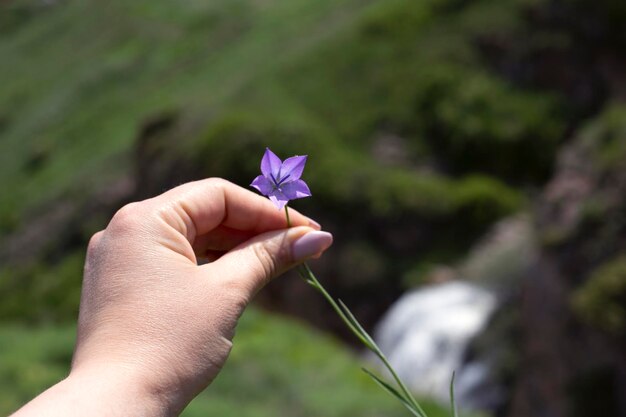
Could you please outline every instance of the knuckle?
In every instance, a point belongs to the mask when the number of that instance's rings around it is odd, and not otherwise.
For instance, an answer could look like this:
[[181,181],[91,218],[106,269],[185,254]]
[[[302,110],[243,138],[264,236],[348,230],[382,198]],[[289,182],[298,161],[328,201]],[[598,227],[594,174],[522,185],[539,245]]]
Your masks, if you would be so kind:
[[212,177],[207,180],[209,185],[217,190],[225,193],[231,190],[239,187],[238,185],[226,179],[219,177]]
[[218,194],[223,193],[229,188],[233,186],[233,184],[225,179],[218,177],[214,177],[206,179],[206,184],[213,192]]
[[85,277],[90,276],[89,272],[93,271],[99,263],[99,259],[100,260],[104,251],[100,250],[104,233],[103,231],[99,231],[92,236],[89,241],[86,254],[84,267]]
[[251,245],[251,249],[254,253],[254,255],[258,262],[258,265],[262,272],[264,277],[268,278],[273,277],[276,273],[278,269],[278,259],[277,252],[274,248],[270,248],[268,244],[264,242],[262,243],[261,242]]
[[120,231],[130,230],[134,229],[145,215],[145,212],[141,208],[141,203],[133,202],[135,203],[130,203],[124,206],[116,212],[112,219],[111,224],[115,230]]
[[232,184],[232,183],[225,179],[220,177],[212,177],[207,180],[209,184],[214,185],[212,186],[223,188],[223,187],[227,187]]
[[132,202],[125,205],[118,210],[114,216],[114,218],[120,219],[136,217],[138,210],[139,212],[140,203],[136,202]]
[[90,238],[87,248],[87,252],[89,253],[93,253],[97,250],[100,245],[100,241],[101,241],[103,235],[103,231],[100,231],[96,233]]

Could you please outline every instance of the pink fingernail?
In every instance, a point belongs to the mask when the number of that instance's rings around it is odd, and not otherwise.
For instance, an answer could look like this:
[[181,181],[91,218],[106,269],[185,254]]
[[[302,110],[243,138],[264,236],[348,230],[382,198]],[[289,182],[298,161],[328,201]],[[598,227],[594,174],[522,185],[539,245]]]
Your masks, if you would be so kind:
[[308,233],[301,237],[293,243],[292,252],[295,260],[300,260],[308,258],[321,252],[330,246],[333,241],[333,235],[327,232],[318,231],[314,231]]

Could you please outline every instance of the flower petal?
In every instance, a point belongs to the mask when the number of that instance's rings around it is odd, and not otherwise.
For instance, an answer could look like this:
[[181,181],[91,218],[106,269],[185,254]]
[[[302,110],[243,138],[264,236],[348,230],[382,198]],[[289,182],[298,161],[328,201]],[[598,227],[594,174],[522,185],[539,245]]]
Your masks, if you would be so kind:
[[268,147],[267,147],[261,162],[261,170],[262,174],[268,178],[274,177],[277,181],[281,167],[282,163],[279,157],[272,152]]
[[255,188],[259,191],[264,195],[267,196],[272,192],[273,188],[273,183],[269,180],[263,175],[258,175],[253,181],[250,185],[250,186]]
[[312,195],[306,183],[302,180],[291,181],[287,182],[280,187],[280,190],[288,200],[291,200],[301,198],[308,197]]
[[303,156],[296,156],[288,158],[282,163],[281,172],[281,178],[286,178],[289,174],[289,181],[298,180],[301,176],[307,160],[307,156],[305,155]]
[[273,193],[268,196],[271,202],[280,210],[287,204],[289,200],[284,194],[277,190],[276,189]]

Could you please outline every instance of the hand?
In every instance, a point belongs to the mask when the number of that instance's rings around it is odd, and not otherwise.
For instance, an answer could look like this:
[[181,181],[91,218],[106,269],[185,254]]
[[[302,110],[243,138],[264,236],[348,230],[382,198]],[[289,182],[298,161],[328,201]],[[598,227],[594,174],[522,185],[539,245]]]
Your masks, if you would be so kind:
[[[46,409],[46,415],[176,415],[215,378],[228,356],[238,319],[256,292],[272,278],[303,260],[320,255],[332,242],[332,235],[319,231],[318,224],[290,209],[292,228],[286,229],[285,213],[276,209],[269,200],[221,179],[208,179],[183,185],[154,198],[125,206],[113,218],[105,230],[94,235],[89,244],[85,266],[76,348],[69,377],[24,407],[15,416],[38,415],[36,411]],[[198,258],[206,257],[213,262],[198,265]]]

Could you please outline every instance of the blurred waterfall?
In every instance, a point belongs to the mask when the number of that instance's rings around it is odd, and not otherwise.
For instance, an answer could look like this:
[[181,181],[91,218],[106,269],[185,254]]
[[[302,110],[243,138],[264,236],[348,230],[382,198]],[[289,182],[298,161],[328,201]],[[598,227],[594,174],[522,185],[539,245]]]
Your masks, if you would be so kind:
[[375,339],[403,380],[417,393],[431,396],[442,401],[449,401],[449,385],[453,371],[456,371],[456,389],[458,404],[466,408],[482,409],[489,408],[493,395],[498,394],[488,383],[489,365],[485,361],[465,362],[465,353],[469,343],[485,326],[496,306],[496,297],[488,291],[470,283],[453,281],[424,287],[408,293],[401,297],[389,310],[378,325],[375,334]]

